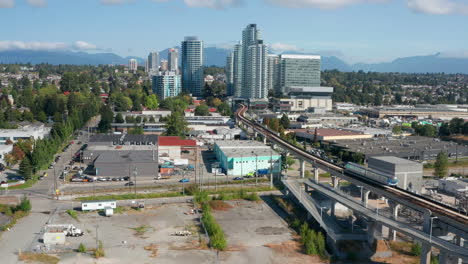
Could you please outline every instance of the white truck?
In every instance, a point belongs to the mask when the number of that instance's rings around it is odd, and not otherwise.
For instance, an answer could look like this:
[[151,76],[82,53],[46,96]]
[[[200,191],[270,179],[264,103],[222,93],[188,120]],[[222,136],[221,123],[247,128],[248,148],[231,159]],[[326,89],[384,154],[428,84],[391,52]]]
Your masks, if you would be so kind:
[[76,228],[73,224],[61,224],[63,225],[56,224],[46,225],[46,230],[49,231],[55,230],[57,232],[63,232],[66,236],[77,237],[81,236],[85,233],[80,229]]

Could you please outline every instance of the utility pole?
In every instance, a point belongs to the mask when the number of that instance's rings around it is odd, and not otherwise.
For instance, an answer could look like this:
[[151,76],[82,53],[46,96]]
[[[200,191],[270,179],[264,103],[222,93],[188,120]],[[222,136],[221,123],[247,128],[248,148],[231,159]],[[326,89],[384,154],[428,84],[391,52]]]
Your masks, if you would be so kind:
[[241,188],[243,188],[244,181],[243,178],[243,154],[241,154],[241,177],[242,181]]
[[273,165],[272,152],[270,149],[270,187],[273,188]]
[[259,154],[255,153],[256,159],[256,170],[254,175],[255,177],[255,185],[259,184],[258,183],[258,155]]
[[136,185],[137,181],[137,168],[138,167],[134,166],[134,172],[133,170],[134,178],[134,184],[135,182],[134,186],[134,190],[135,196],[136,198],[137,190],[137,183]]
[[56,197],[57,201],[58,199],[57,187],[58,188],[56,173],[56,168],[54,165],[54,193]]

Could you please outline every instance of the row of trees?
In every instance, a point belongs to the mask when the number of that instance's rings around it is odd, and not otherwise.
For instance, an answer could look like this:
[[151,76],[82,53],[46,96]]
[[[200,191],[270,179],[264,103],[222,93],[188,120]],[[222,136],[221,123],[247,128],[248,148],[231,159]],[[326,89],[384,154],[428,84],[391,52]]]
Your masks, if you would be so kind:
[[439,135],[442,136],[447,136],[459,134],[466,135],[464,136],[468,135],[468,121],[465,122],[464,119],[460,118],[454,118],[448,123],[443,123],[439,130]]
[[84,102],[71,108],[67,116],[63,121],[54,123],[49,138],[38,139],[33,142],[34,147],[30,149],[28,148],[22,148],[25,154],[23,159],[20,164],[20,173],[26,180],[30,180],[37,171],[47,168],[56,153],[60,151],[63,146],[68,140],[75,130],[79,129],[94,116],[98,114],[101,101],[92,94],[86,95],[82,94]]

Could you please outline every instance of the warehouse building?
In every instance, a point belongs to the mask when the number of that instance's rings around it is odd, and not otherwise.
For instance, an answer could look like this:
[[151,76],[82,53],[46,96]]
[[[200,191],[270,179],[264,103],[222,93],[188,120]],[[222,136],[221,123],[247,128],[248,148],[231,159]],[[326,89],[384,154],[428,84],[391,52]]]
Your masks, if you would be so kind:
[[158,157],[153,155],[152,151],[137,151],[125,152],[123,153],[119,151],[111,151],[102,153],[95,161],[94,165],[96,176],[107,177],[123,177],[128,176],[133,178],[135,176],[139,178],[144,177],[156,177],[158,174]]
[[411,136],[403,139],[391,138],[374,138],[370,139],[342,140],[329,143],[332,150],[336,153],[340,152],[359,153],[365,154],[366,158],[377,156],[386,156],[390,155],[406,159],[423,161],[428,160],[435,160],[439,152],[446,152],[451,159],[459,158],[468,156],[468,146],[458,144],[454,142],[448,142],[433,138],[415,136]]
[[344,140],[367,139],[374,137],[368,134],[360,133],[353,132],[339,129],[325,128],[316,128],[314,129],[297,129],[293,130],[293,131],[298,139],[312,142],[315,141],[325,141]]
[[219,141],[215,142],[214,149],[215,154],[220,164],[220,166],[227,175],[236,176],[244,176],[249,174],[253,174],[257,172],[261,174],[261,172],[268,171],[268,175],[272,171],[275,176],[280,175],[281,169],[281,155],[269,147],[257,141],[227,140],[223,141]]
[[368,157],[368,167],[375,170],[379,171],[387,175],[392,175],[398,177],[398,187],[402,189],[409,190],[415,192],[420,193],[423,183],[422,177],[423,175],[423,165],[420,163],[400,158],[393,156],[381,156],[377,157]]

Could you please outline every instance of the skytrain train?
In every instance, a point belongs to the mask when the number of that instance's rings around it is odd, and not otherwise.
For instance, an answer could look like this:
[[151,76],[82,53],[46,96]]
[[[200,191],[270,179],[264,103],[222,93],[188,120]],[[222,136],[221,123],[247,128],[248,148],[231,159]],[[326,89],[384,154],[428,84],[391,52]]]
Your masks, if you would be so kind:
[[386,185],[395,186],[398,184],[398,179],[396,176],[383,173],[378,171],[352,162],[348,162],[345,166],[346,171],[363,178],[372,180]]

